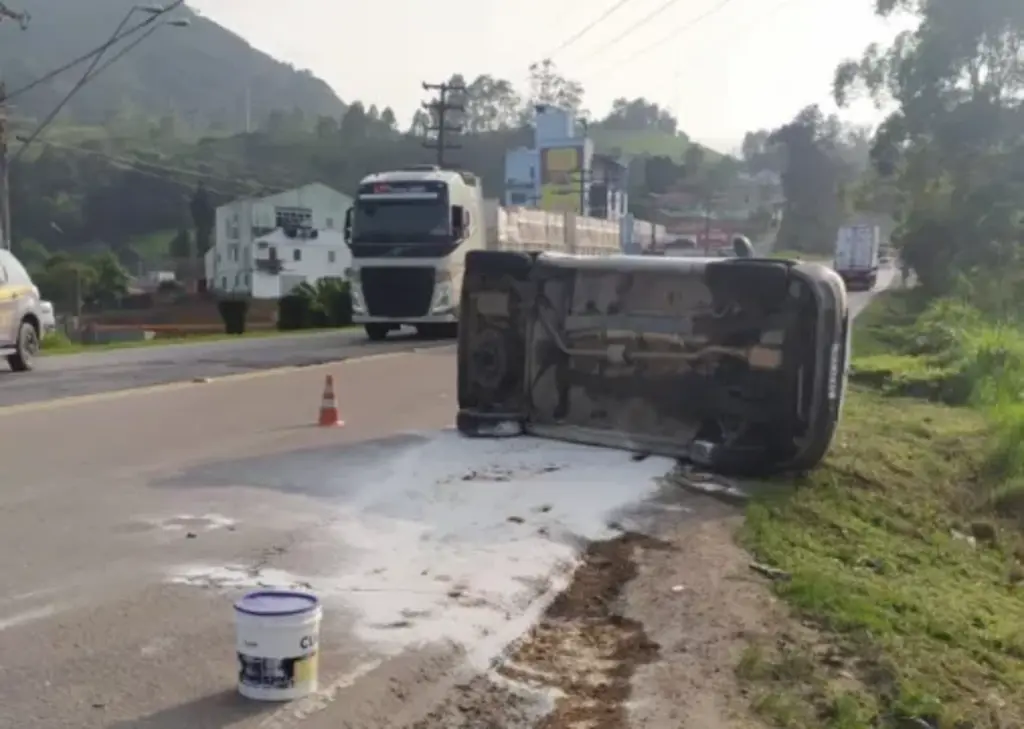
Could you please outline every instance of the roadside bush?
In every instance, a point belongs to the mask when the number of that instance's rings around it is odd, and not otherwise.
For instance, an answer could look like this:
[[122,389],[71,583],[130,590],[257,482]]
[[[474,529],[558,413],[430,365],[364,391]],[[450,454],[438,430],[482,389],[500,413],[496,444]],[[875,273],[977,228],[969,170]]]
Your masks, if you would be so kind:
[[1000,484],[988,497],[1002,513],[1024,519],[1024,330],[1013,317],[983,311],[957,296],[933,300],[916,319],[872,323],[877,330],[874,340],[889,343],[888,353],[856,358],[851,367],[851,380],[874,388],[886,394],[934,400],[948,404],[973,406],[985,414],[994,429],[995,445],[986,463],[992,480]]
[[74,346],[70,339],[63,332],[57,331],[53,331],[45,334],[41,340],[40,345],[42,352],[51,352],[65,350],[73,348]]
[[311,328],[342,327],[352,325],[352,313],[351,300],[348,282],[335,278],[323,278],[314,285],[304,283],[292,290],[290,294],[280,299],[279,305],[278,328],[282,330],[295,330]]
[[237,298],[230,298],[218,301],[218,311],[222,319],[227,334],[241,335],[245,333],[249,304],[248,300]]
[[311,301],[306,297],[295,294],[290,294],[279,299],[278,304],[278,313],[277,328],[282,331],[290,331],[306,329],[312,326]]

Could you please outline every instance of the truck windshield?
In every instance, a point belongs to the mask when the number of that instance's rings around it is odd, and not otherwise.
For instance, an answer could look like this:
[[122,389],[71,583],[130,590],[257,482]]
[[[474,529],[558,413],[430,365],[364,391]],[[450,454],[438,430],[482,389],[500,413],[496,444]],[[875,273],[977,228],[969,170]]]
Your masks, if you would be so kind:
[[355,207],[353,223],[353,241],[359,243],[401,243],[432,242],[450,237],[450,214],[443,198],[422,200],[359,200]]

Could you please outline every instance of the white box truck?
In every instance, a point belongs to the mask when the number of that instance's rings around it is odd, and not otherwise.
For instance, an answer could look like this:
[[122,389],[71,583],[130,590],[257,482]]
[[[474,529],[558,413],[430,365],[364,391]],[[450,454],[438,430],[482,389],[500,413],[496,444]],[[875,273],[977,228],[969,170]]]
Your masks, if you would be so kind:
[[432,165],[417,165],[370,175],[361,180],[353,207],[347,212],[344,235],[352,253],[352,267],[349,272],[354,323],[363,325],[370,340],[381,340],[402,326],[412,326],[425,336],[455,336],[457,329],[466,254],[473,250],[497,250],[531,252],[559,251],[592,255],[610,255],[622,252],[617,222],[522,208],[502,208],[496,200],[484,200],[481,181],[469,172],[445,169]]
[[841,227],[838,232],[834,262],[834,268],[846,284],[848,290],[871,290],[877,282],[880,254],[880,228],[875,225],[852,225]]

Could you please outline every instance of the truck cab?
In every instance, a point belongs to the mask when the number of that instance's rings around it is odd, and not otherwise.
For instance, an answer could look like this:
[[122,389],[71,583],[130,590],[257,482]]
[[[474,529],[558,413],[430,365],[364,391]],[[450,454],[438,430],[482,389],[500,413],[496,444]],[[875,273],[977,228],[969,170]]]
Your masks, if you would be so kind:
[[381,340],[402,326],[413,326],[423,336],[456,336],[466,253],[486,248],[486,224],[481,181],[467,171],[443,169],[433,165],[416,165],[369,175],[360,182],[354,204],[345,217],[345,238],[353,254],[350,276],[354,323],[363,325],[370,340]]

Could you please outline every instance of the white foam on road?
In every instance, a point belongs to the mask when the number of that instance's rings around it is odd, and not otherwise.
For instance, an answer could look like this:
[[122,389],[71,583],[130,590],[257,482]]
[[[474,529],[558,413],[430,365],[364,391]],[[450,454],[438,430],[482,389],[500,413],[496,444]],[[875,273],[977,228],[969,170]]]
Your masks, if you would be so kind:
[[331,605],[354,618],[355,636],[385,656],[436,641],[450,641],[465,647],[480,663],[486,663],[526,630],[556,593],[563,589],[585,544],[617,533],[609,524],[619,512],[652,496],[674,464],[670,459],[652,457],[634,462],[629,453],[528,438],[473,441],[446,430],[413,445],[398,448],[385,460],[346,475],[366,480],[349,503],[338,506],[337,518],[315,540],[322,544],[325,559],[336,553],[340,559],[329,574],[299,575],[235,565],[188,565],[173,572],[174,582],[223,588],[272,587],[310,587]]

